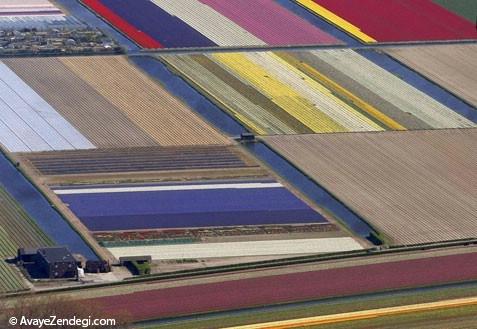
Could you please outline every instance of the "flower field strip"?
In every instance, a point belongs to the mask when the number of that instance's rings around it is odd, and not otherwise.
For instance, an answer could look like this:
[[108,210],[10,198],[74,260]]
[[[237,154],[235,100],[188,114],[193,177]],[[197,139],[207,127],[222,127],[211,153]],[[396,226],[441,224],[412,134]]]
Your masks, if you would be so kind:
[[[285,110],[290,112],[302,122],[309,122],[309,126],[315,131],[332,132],[336,131],[380,129],[381,128],[362,115],[358,114],[349,106],[337,98],[332,98],[331,91],[316,83],[313,79],[303,80],[304,76],[300,71],[272,54],[263,55],[258,53],[244,55],[238,54],[220,54],[212,55],[222,66],[259,90]],[[320,108],[320,111],[311,114],[314,108]]]
[[[201,47],[206,47],[217,46],[213,42],[176,17],[172,16],[152,2],[147,0],[100,0],[93,3],[98,3],[107,8],[124,21],[132,25],[137,29],[145,33],[152,38],[164,48]],[[138,37],[135,33],[129,36],[134,40]],[[156,48],[153,43],[146,48]]]
[[21,276],[20,272],[11,265],[7,264],[4,259],[8,257],[15,257],[17,250],[13,244],[10,240],[6,232],[4,231],[3,226],[0,226],[0,257],[3,257],[0,261],[0,295],[5,293],[17,291],[27,289],[27,287]]
[[228,18],[270,45],[300,45],[323,44],[338,44],[342,42],[335,38],[273,1],[263,0],[237,0],[231,1],[209,0],[198,0],[209,6],[224,16]]
[[12,0],[3,0],[0,6],[0,16],[43,16],[47,15],[52,16],[60,16],[64,14],[56,7],[52,3],[47,0],[35,0],[37,1],[27,0],[18,1]]
[[319,50],[321,51],[225,53],[202,55],[161,55],[160,59],[219,107],[257,134],[263,135],[363,131],[474,127],[475,123],[400,79],[352,50]]
[[[308,21],[277,3],[270,1],[262,0],[244,1],[240,0],[223,2],[206,0],[156,0],[152,1],[144,0],[81,0],[84,4],[134,41],[143,48],[177,48],[200,47],[285,45],[337,44],[342,42]],[[253,9],[258,7],[262,10]]]
[[389,0],[384,4],[379,0],[345,0],[341,1],[327,0],[319,0],[307,1],[297,0],[311,11],[335,24],[364,42],[374,42],[373,40],[380,42],[420,41],[443,40],[456,40],[477,39],[477,32],[472,23],[463,18],[428,0]]
[[329,22],[334,24],[352,35],[361,41],[367,43],[373,43],[377,41],[365,33],[364,33],[357,27],[330,11],[313,0],[297,0],[295,1],[315,14],[324,18]]
[[[119,108],[115,106],[98,91],[65,65],[60,58],[47,57],[49,58],[37,58],[7,59],[3,61],[32,88],[39,94],[65,118],[80,131],[97,147],[103,148],[131,146],[152,146],[156,144],[154,140],[130,120]],[[100,64],[94,59],[88,62],[94,67]]]
[[[388,116],[402,123],[407,129],[412,129],[406,126],[404,117],[411,118],[415,121],[416,129],[423,128],[462,128],[475,127],[476,123],[472,119],[457,112],[420,90],[403,81],[402,78],[379,66],[367,58],[354,51],[346,49],[347,50],[327,51],[311,51],[310,54],[314,57],[324,62],[342,75],[346,76],[348,80],[353,80],[366,89],[372,91],[387,103],[394,105],[394,111],[389,112]],[[381,103],[375,104],[381,111]],[[352,83],[349,89],[353,90],[354,87]],[[395,109],[399,110],[396,114]],[[385,111],[384,106],[382,111]]]
[[201,118],[189,107],[180,100],[171,95],[167,90],[137,68],[124,57],[118,56],[96,56],[89,57],[6,59],[5,64],[19,76],[37,93],[43,97],[77,129],[87,137],[97,148],[116,148],[149,146],[218,145],[230,144],[229,140]]
[[474,24],[475,20],[475,14],[477,11],[477,2],[473,0],[461,0],[457,1],[453,0],[431,0],[435,3],[467,19]]
[[264,137],[267,144],[331,193],[372,225],[387,238],[390,244],[399,245],[407,245],[473,238],[477,235],[477,196],[474,192],[477,175],[477,129],[453,129],[394,132],[281,136]]
[[13,269],[3,261],[8,257],[15,257],[17,253],[17,248],[22,247],[29,248],[47,246],[53,245],[53,241],[48,237],[41,230],[33,221],[29,216],[7,192],[0,186],[0,259],[0,293],[25,289],[25,286],[18,271]]
[[180,100],[172,95],[162,86],[129,62],[126,57],[119,56],[89,57],[62,58],[62,62],[71,70],[101,94],[110,102],[124,113],[135,125],[139,127],[155,140],[158,145],[165,146],[200,145],[227,145],[231,142],[213,127],[206,122],[189,107]]
[[[397,48],[387,49],[386,53],[418,72],[432,81],[443,87],[467,102],[477,108],[477,96],[475,92],[477,89],[477,81],[475,77],[477,74],[477,45],[471,44],[466,45],[452,45],[426,46],[406,48]],[[477,117],[477,110],[475,116]]]
[[26,151],[44,151],[89,148],[93,148],[93,145],[49,104],[8,67],[4,62],[0,62],[0,141],[8,150],[13,152]]
[[166,11],[171,15],[177,17],[203,35],[219,46],[264,46],[268,44],[230,19],[222,15],[210,7],[198,0],[153,0],[154,3],[162,9]]
[[187,146],[185,147],[152,147],[101,149],[86,151],[76,151],[48,153],[27,153],[23,156],[43,175],[69,175],[107,173],[163,171],[168,170],[189,170],[257,167],[257,164],[245,162],[235,147],[211,146]]
[[182,259],[202,259],[207,258],[240,257],[267,256],[274,255],[296,255],[340,252],[363,249],[363,248],[357,241],[350,237],[340,237],[336,238],[294,239],[285,239],[257,241],[246,241],[214,243],[192,243],[188,242],[184,244],[177,243],[173,244],[155,244],[140,246],[126,246],[108,247],[108,249],[116,258],[123,257],[139,256],[147,254],[151,256],[153,260]]
[[114,188],[104,187],[96,187],[77,189],[72,189],[59,188],[54,190],[91,231],[133,230],[142,229],[208,227],[248,225],[304,223],[316,223],[327,222],[322,216],[291,193],[278,183],[238,183],[233,182],[229,184],[221,183],[192,185],[188,184],[173,186],[168,185],[120,186]]
[[120,31],[129,37],[140,46],[146,48],[163,48],[162,44],[146,33],[142,31],[135,26],[131,24],[106,6],[102,4],[100,0],[82,0],[80,1],[106,20]]
[[[267,53],[267,58],[262,58],[256,53],[250,54],[228,53],[217,55],[201,55],[206,59],[184,56],[161,56],[164,61],[186,76],[202,90],[206,91],[213,100],[224,108],[256,133],[264,135],[279,133],[335,132],[348,130],[345,124],[356,129],[365,129],[380,130],[381,128],[360,114],[347,116],[345,111],[352,113],[352,109],[342,101],[333,97],[330,91],[310,79],[319,93],[314,93],[309,84],[301,80],[299,72],[289,71],[287,64],[271,53]],[[213,62],[216,67],[205,67],[197,61],[204,61],[208,59]],[[274,65],[278,73],[273,72],[268,68],[262,66],[263,61],[269,61],[269,65]],[[318,101],[324,106],[319,110],[314,102]],[[254,99],[263,99],[262,104],[254,104]],[[283,74],[288,75],[288,81],[284,80]],[[246,90],[242,85],[249,85]],[[246,106],[251,103],[252,107]]]
[[468,254],[444,256],[372,264],[290,274],[195,285],[123,294],[92,299],[105,314],[114,315],[120,310],[128,312],[134,320],[141,320],[246,308],[275,304],[321,299],[329,297],[344,296],[390,290],[475,280],[477,276],[477,269],[474,265],[477,260],[477,252]]

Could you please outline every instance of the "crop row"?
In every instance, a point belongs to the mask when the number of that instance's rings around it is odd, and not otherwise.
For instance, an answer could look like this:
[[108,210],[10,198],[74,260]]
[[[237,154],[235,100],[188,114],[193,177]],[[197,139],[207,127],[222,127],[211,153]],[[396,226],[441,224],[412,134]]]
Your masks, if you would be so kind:
[[0,293],[15,291],[25,289],[26,287],[18,270],[13,268],[4,261],[5,258],[15,257],[17,252],[17,248],[23,247],[28,248],[47,246],[52,244],[51,239],[47,237],[28,215],[4,189],[0,187],[0,258],[2,259],[0,262]]

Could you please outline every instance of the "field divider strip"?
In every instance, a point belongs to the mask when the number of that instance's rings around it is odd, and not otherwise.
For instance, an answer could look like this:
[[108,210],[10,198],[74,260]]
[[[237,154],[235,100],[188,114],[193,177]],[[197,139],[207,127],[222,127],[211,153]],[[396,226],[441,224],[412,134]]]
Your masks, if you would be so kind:
[[427,311],[475,305],[477,304],[477,297],[467,298],[455,299],[442,301],[408,305],[361,311],[359,311],[313,317],[289,320],[279,321],[264,323],[241,326],[229,327],[224,329],[284,329],[313,326],[336,323],[368,319],[386,316],[398,315],[410,313]]
[[284,186],[279,183],[244,183],[240,184],[220,184],[198,185],[188,185],[166,186],[148,186],[113,188],[99,188],[77,189],[59,189],[53,191],[58,195],[81,194],[106,193],[136,192],[166,191],[193,190],[201,190],[224,189],[250,189],[273,188],[280,188]]

